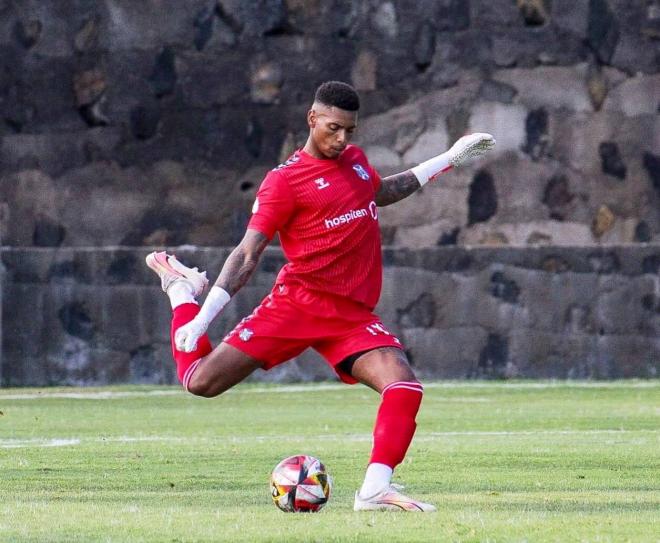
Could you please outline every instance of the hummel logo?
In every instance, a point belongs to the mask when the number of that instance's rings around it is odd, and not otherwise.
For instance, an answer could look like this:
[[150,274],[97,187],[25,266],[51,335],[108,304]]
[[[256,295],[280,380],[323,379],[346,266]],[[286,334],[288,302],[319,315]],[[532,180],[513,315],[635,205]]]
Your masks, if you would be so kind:
[[326,182],[324,178],[319,178],[313,181],[317,184],[317,188],[320,190],[326,188],[330,186],[330,183]]

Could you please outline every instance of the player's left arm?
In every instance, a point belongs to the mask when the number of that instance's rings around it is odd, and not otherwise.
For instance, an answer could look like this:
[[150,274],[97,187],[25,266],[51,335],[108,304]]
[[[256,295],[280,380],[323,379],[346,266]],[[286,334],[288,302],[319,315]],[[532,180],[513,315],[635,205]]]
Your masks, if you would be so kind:
[[375,202],[379,206],[387,206],[403,199],[412,194],[427,183],[453,168],[459,167],[469,160],[482,155],[493,148],[495,144],[495,140],[492,135],[485,133],[476,133],[461,137],[449,150],[422,163],[409,170],[383,178],[376,194]]

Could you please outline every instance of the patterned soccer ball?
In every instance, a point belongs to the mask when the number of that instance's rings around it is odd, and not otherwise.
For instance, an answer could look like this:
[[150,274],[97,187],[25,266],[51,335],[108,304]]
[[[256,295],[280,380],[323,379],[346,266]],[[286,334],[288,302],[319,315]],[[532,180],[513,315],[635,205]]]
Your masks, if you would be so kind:
[[296,455],[284,459],[273,469],[270,480],[272,498],[276,506],[284,512],[317,512],[326,504],[330,497],[332,481],[323,463],[315,457],[307,455]]

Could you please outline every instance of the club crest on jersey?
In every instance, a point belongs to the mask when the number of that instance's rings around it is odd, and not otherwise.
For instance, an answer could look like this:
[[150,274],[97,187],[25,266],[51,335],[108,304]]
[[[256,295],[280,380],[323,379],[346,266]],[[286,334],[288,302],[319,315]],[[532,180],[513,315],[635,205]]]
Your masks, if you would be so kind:
[[245,328],[239,333],[239,337],[242,341],[246,342],[250,340],[254,333],[252,329],[246,328]]
[[363,166],[359,164],[354,164],[352,167],[359,177],[363,180],[367,181],[371,178],[369,174]]

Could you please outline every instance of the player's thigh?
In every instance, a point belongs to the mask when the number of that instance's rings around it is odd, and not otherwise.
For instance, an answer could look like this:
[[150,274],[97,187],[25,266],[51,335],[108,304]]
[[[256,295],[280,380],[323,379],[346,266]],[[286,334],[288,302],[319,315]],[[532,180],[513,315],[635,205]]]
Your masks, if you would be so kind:
[[262,363],[227,343],[222,342],[210,353],[201,359],[188,384],[188,389],[194,394],[205,396],[216,396],[242,381],[257,369],[261,367]]
[[356,359],[351,368],[351,375],[360,382],[380,392],[385,387],[393,382],[404,381],[417,381],[416,377],[403,350],[395,347],[379,347],[363,354]]

